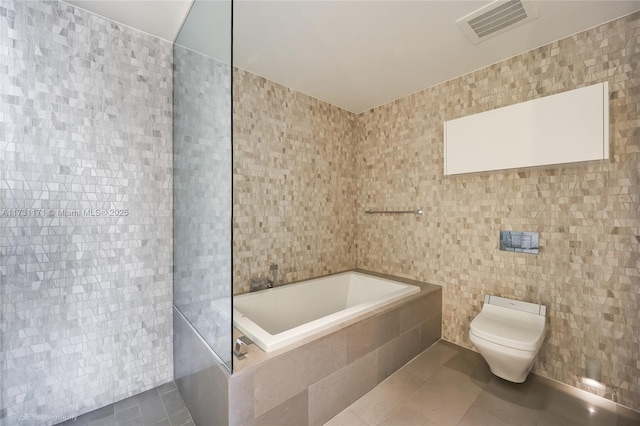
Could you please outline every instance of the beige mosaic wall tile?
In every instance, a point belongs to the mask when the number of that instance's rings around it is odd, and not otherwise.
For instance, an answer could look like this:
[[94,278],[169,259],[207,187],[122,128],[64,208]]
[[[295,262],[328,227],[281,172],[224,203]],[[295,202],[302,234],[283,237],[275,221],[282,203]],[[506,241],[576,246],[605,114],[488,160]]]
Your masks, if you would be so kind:
[[[480,311],[483,295],[489,293],[548,305],[551,331],[534,370],[539,374],[612,398],[613,388],[617,388],[617,401],[640,411],[640,188],[640,44],[640,14],[634,14],[466,75],[359,115],[356,122],[357,224],[357,267],[443,285],[443,337],[471,349],[468,334],[470,320]],[[603,163],[443,177],[443,121],[604,81],[610,82],[611,159]],[[499,252],[498,236],[500,229],[540,231],[541,253],[533,255]],[[600,360],[606,391],[586,388],[580,381],[587,358]],[[368,208],[409,209],[424,208],[423,217],[364,215]]]
[[279,284],[349,269],[355,267],[355,168],[352,137],[354,133],[355,115],[242,70],[234,70],[234,247],[234,294],[248,291],[250,278],[268,277],[269,262],[279,264]]
[[[488,293],[546,304],[549,308],[551,333],[534,370],[540,374],[611,398],[615,387],[618,401],[640,411],[640,199],[639,42],[640,14],[635,14],[515,57],[356,116],[352,114],[249,73],[236,70],[234,96],[234,293],[246,292],[250,277],[266,277],[270,260],[280,264],[280,282],[288,282],[355,267],[426,281],[444,286],[443,337],[468,348],[468,325],[480,309],[483,295]],[[610,81],[611,159],[603,163],[443,177],[443,121],[600,82]],[[541,253],[536,256],[498,251],[499,230],[539,230],[541,237]],[[601,360],[606,391],[588,388],[580,382],[587,358]],[[368,208],[393,209],[424,209],[424,217],[364,215]]]

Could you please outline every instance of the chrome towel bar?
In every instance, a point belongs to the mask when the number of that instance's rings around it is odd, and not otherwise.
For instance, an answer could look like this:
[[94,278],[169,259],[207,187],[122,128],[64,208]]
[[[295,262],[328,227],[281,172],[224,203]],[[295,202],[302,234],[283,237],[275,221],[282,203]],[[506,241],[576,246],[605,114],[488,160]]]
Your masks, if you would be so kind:
[[418,210],[397,211],[384,211],[368,210],[364,212],[367,214],[409,214],[422,215],[424,210],[420,209],[416,209]]

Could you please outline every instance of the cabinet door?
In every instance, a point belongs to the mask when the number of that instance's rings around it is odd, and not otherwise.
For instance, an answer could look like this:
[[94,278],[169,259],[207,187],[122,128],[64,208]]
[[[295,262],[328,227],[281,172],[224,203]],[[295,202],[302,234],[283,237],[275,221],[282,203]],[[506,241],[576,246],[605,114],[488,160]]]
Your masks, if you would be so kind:
[[445,155],[444,174],[448,175],[588,161],[607,159],[609,155],[608,82],[598,84],[445,122]]

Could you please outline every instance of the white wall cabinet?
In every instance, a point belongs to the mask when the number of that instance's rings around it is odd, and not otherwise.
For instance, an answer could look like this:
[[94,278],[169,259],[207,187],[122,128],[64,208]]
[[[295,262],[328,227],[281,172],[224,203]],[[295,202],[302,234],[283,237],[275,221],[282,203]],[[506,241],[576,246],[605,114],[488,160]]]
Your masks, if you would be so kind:
[[608,82],[598,84],[444,122],[445,136],[444,174],[448,175],[598,160],[607,159],[609,155],[609,103]]

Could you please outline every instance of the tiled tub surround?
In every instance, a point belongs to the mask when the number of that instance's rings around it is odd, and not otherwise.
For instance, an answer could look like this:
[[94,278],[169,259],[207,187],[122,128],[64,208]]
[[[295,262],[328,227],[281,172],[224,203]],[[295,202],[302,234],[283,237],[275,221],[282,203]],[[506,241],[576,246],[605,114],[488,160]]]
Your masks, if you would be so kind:
[[[125,398],[172,380],[171,332],[172,328],[171,293],[172,212],[171,203],[171,43],[124,27],[58,1],[0,1],[0,209],[23,208],[53,210],[53,216],[16,218],[0,216],[0,425],[50,424]],[[128,216],[97,217],[84,214],[84,209],[128,209]]]
[[421,291],[406,298],[328,329],[319,336],[310,337],[299,343],[267,354],[254,345],[249,345],[247,357],[242,360],[234,360],[234,372],[229,381],[229,423],[233,425],[253,424],[260,425],[319,425],[330,419],[439,339],[441,332],[441,287],[429,284],[380,274],[373,275],[421,287]]
[[[234,293],[246,292],[250,278],[267,275],[269,261],[285,262],[283,283],[356,267],[412,278],[429,277],[430,282],[443,286],[444,338],[468,348],[468,324],[479,311],[485,293],[545,304],[549,310],[551,334],[534,369],[540,375],[594,392],[581,383],[587,358],[601,361],[606,398],[612,398],[612,387],[618,388],[617,401],[640,411],[640,225],[640,167],[639,128],[640,76],[638,32],[640,14],[634,14],[511,58],[356,116],[239,70],[235,88],[236,197],[235,202]],[[443,121],[608,80],[610,89],[611,159],[603,163],[443,177]],[[499,252],[499,230],[526,230],[540,232],[540,255]],[[364,215],[367,209],[411,209],[421,207],[425,213],[421,216]]]

